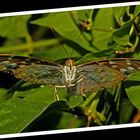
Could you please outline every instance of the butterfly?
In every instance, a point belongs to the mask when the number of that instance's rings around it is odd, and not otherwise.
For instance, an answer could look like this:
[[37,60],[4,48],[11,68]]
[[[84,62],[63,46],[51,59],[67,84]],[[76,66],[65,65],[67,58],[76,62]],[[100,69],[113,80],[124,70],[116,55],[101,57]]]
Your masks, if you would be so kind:
[[33,57],[31,58],[20,56],[1,54],[0,57],[0,71],[13,74],[17,79],[22,79],[20,80],[28,81],[34,84],[50,85],[54,87],[55,89],[56,94],[57,92],[56,88],[66,88],[68,92],[74,94],[72,95],[80,94],[84,96],[89,92],[95,92],[118,85],[120,81],[126,80],[129,74],[136,71],[140,70],[140,60],[139,60],[132,58],[114,58],[101,60],[97,61],[93,61],[87,62],[77,65],[76,64],[74,60],[70,59],[67,60],[64,65],[53,62],[46,60]]

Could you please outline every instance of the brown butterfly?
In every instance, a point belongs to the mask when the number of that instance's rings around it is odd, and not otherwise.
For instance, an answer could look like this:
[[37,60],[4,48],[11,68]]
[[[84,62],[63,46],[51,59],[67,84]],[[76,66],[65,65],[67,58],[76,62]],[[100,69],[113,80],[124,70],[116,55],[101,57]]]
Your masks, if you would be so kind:
[[49,85],[54,86],[55,90],[55,92],[57,92],[56,88],[65,88],[74,95],[79,93],[83,95],[83,97],[86,93],[91,92],[96,92],[100,90],[118,85],[119,81],[126,80],[128,75],[133,72],[140,70],[140,60],[139,60],[132,58],[115,58],[96,61],[87,62],[82,64],[76,65],[74,60],[70,59],[67,60],[64,65],[63,65],[45,60],[36,58],[31,58],[20,56],[1,54],[0,57],[0,71],[11,73],[18,79],[31,82],[35,84],[41,84],[45,85],[45,84]]

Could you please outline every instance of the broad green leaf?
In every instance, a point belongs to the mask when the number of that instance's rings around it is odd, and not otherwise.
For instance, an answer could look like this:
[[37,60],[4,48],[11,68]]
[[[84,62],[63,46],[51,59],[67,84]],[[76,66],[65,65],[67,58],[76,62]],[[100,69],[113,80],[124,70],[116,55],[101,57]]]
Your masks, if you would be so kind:
[[20,37],[24,37],[28,35],[28,30],[27,23],[29,19],[32,16],[30,15],[25,15],[23,16],[15,16],[0,18],[0,36],[10,38],[8,39],[12,39]]
[[80,64],[86,62],[99,60],[104,59],[111,58],[115,56],[114,50],[112,49],[106,49],[108,50],[104,50],[96,53],[88,53],[85,55],[80,59],[75,62],[78,64]]
[[67,89],[57,88],[57,92],[59,93],[59,98],[64,100],[67,101],[67,102],[69,106],[69,107],[73,108],[77,106],[79,106],[79,103],[80,105],[82,101],[83,103],[83,99],[81,94],[80,93],[77,95],[72,95],[65,90]]
[[134,16],[137,16],[140,12],[140,5],[136,5],[135,8],[134,12]]
[[132,56],[135,58],[140,60],[140,53],[136,52],[135,54],[134,52]]
[[133,22],[131,21],[129,21],[125,23],[122,27],[118,29],[112,34],[112,38],[117,44],[122,45],[128,45],[130,43],[129,39],[129,35],[130,29],[132,25]]
[[0,88],[0,100],[2,98],[7,90],[3,88]]
[[75,107],[80,105],[83,101],[82,95],[80,94],[81,95],[71,96],[70,95],[69,99],[68,103],[71,108]]
[[113,9],[113,14],[115,18],[118,23],[118,24],[122,25],[123,23],[123,17],[126,11],[125,7],[126,8],[127,7],[121,6],[123,7],[115,7],[111,8]]
[[71,128],[79,128],[77,127],[81,126],[79,127],[87,125],[86,124],[86,123],[85,119],[81,117],[81,118],[76,115],[64,112],[62,115],[62,116],[58,125],[57,124],[57,129],[58,129],[62,128],[60,129],[64,128],[62,129]]
[[139,94],[140,90],[140,86],[132,86],[134,87],[130,87],[126,89],[127,94],[131,102],[136,108],[140,109],[140,95]]
[[[55,102],[48,107],[45,111],[46,112],[43,112],[39,118],[32,123],[29,127],[24,130],[23,131],[23,132],[27,132],[28,130],[28,132],[44,130],[64,129],[69,128],[69,124],[71,119],[72,121],[75,116],[73,113],[75,112],[74,110],[70,108],[67,102],[63,101],[57,101]],[[74,119],[74,123],[75,125],[75,121]],[[68,118],[67,116],[68,114]]]
[[13,97],[13,98],[10,99],[5,101],[0,104],[0,134],[12,133],[16,133],[20,132],[24,129],[34,120],[42,114],[47,108],[50,104],[54,102],[54,100],[53,91],[48,88],[47,86],[42,88],[37,88],[30,86],[24,87],[24,86],[20,88],[19,91],[16,91]]
[[77,13],[79,20],[88,21],[92,19],[90,19],[91,17],[89,16],[93,16],[90,14],[93,14],[94,9],[90,9],[86,10],[81,10],[77,11]]
[[90,45],[88,41],[85,39],[83,35],[80,36],[80,40],[78,40],[78,36],[81,34],[81,30],[79,30],[79,29],[73,20],[69,12],[62,12],[60,13],[53,13],[49,14],[46,16],[31,22],[32,24],[36,24],[41,26],[50,27],[52,28],[58,33],[62,36],[69,40],[73,41],[78,44],[83,48],[90,51],[93,51],[93,49]]
[[64,44],[61,46],[57,46],[49,49],[45,48],[41,48],[36,51],[33,52],[33,55],[37,57],[40,57],[46,59],[44,58],[55,61],[61,59],[74,57],[78,57],[81,56],[79,52],[69,47],[68,45]]
[[[130,43],[129,40],[129,35],[124,35],[121,37],[122,36],[117,36],[117,32],[115,36],[113,36],[113,40],[115,40],[115,42],[119,43],[121,45],[128,45]],[[119,33],[119,35],[120,35],[120,34]]]
[[140,91],[140,72],[138,72],[131,74],[129,77],[129,81],[126,81],[125,84],[126,90],[128,97],[133,105],[137,108],[140,109],[140,93],[139,95]]
[[[103,8],[105,9],[99,9],[97,12],[96,16],[94,17],[93,24],[93,28],[94,28],[92,31],[93,38],[92,42],[97,52],[98,51],[104,50],[108,49],[109,45],[108,47],[110,41],[111,41],[112,34],[112,30],[110,29],[114,28],[114,23],[112,9],[108,8]],[[100,29],[99,31],[98,29],[99,27]],[[97,30],[94,30],[96,29],[97,27]]]
[[126,123],[130,122],[132,114],[134,110],[134,107],[131,103],[127,98],[124,98],[120,101],[122,101],[120,106],[119,117],[119,122],[120,124],[125,123]]

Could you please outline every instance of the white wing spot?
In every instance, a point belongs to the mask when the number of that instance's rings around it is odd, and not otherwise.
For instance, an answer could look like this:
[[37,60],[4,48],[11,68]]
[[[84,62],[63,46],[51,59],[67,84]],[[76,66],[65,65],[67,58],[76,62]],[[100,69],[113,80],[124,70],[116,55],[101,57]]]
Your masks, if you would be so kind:
[[131,65],[131,61],[130,60],[126,60],[127,64],[127,65]]
[[128,69],[128,70],[133,71],[136,69],[134,68],[129,66]]
[[109,62],[110,65],[116,64],[116,62],[110,61]]
[[117,68],[117,65],[112,65],[112,68]]
[[127,72],[127,70],[123,68],[122,68],[119,70],[123,73]]

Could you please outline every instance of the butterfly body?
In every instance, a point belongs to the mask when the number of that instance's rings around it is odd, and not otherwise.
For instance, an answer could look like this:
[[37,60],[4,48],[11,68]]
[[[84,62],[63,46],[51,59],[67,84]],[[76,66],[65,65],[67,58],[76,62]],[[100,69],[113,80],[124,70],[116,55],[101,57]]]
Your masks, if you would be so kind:
[[75,62],[73,60],[69,59],[65,62],[64,71],[65,81],[67,86],[71,86],[74,84],[72,84],[76,77],[77,67],[75,66]]
[[88,92],[96,92],[105,88],[107,88],[115,86],[120,82],[127,79],[127,76],[131,73],[140,70],[140,60],[135,59],[131,58],[115,58],[96,61],[87,62],[79,65],[76,65],[74,60],[70,59],[68,59],[65,63],[65,65],[63,65],[45,60],[36,58],[29,58],[20,56],[8,55],[0,55],[0,71],[11,73],[18,79],[31,82],[35,84],[41,84],[45,85],[45,84],[53,86],[56,88],[67,88],[68,92],[75,95],[75,94],[79,94],[79,93],[83,95],[87,93]]

